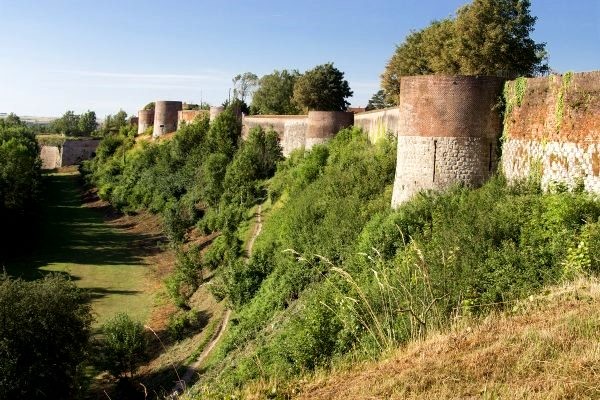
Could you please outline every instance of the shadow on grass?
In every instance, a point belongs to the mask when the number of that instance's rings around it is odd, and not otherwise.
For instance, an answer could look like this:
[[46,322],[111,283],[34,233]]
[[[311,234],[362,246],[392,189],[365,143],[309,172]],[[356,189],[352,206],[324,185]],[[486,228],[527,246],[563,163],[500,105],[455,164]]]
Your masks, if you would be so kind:
[[26,279],[38,279],[48,273],[39,268],[51,264],[64,264],[138,266],[143,263],[143,256],[159,251],[165,239],[160,235],[138,234],[125,232],[105,223],[106,210],[82,207],[81,183],[79,174],[57,175],[45,175],[43,181],[43,194],[39,225],[28,238],[29,246],[23,246],[24,250],[16,257],[4,264],[8,274]]

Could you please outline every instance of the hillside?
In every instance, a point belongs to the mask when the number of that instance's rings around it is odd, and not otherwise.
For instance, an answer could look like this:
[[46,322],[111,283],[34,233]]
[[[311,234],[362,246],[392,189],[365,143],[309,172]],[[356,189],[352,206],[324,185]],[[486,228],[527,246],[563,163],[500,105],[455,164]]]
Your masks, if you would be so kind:
[[503,398],[520,399],[537,399],[598,398],[600,391],[598,384],[598,364],[600,360],[600,281],[588,278],[578,280],[570,284],[549,289],[546,293],[516,303],[510,312],[492,315],[480,321],[458,320],[448,332],[430,334],[423,340],[415,341],[388,355],[382,361],[362,363],[349,369],[327,373],[321,372],[303,380],[297,381],[278,391],[264,384],[249,388],[246,394],[248,398],[263,398],[266,393],[299,399],[464,399],[474,398],[495,399]]

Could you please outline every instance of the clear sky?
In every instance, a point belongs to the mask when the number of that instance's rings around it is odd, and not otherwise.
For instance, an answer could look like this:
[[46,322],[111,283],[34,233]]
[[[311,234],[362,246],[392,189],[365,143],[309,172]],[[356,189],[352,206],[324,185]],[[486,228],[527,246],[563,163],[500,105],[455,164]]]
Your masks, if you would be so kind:
[[[379,86],[379,76],[396,47],[411,30],[425,27],[433,20],[449,16],[467,0],[398,0],[342,1],[312,0],[293,1],[279,0],[244,1],[222,0],[153,1],[105,0],[0,0],[0,112],[15,112],[21,115],[58,116],[68,109],[77,112],[95,110],[100,118],[121,109],[133,114],[148,102],[159,99],[220,104],[225,100],[234,74],[250,71],[260,76],[278,69],[297,69],[302,72],[318,64],[332,61],[343,72],[354,93],[351,104],[363,107]],[[546,42],[551,67],[561,73],[568,70],[583,71],[600,69],[600,0],[532,0],[532,12],[538,19],[533,37],[537,42]]]

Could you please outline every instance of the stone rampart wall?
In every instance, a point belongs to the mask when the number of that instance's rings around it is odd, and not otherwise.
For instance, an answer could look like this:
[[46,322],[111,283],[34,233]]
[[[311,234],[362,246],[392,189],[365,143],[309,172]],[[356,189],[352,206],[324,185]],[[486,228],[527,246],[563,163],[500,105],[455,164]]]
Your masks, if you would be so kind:
[[100,142],[100,139],[83,139],[79,140],[67,140],[61,145],[44,145],[40,147],[40,157],[42,161],[42,169],[50,169],[79,164],[85,160],[91,159],[95,154],[97,148]]
[[586,190],[600,193],[600,71],[594,72],[569,74],[527,79],[519,79],[506,83],[505,94],[507,109],[504,125],[502,152],[502,169],[508,180],[517,180],[533,176],[539,178],[544,189],[554,183],[560,183],[572,188],[583,184]]
[[367,133],[369,140],[373,143],[389,135],[396,137],[400,126],[399,122],[400,116],[400,111],[398,107],[394,107],[378,110],[374,110],[356,114],[354,116],[354,125],[363,129],[363,131]]

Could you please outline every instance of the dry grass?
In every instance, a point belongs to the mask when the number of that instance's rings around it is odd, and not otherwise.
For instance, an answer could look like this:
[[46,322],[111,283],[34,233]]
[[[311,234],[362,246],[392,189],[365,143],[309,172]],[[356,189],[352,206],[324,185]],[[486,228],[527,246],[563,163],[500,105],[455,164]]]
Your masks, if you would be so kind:
[[[582,279],[569,285],[555,288],[542,295],[523,301],[509,313],[488,316],[482,321],[457,321],[449,332],[433,334],[421,341],[413,342],[378,362],[363,363],[346,370],[318,373],[314,376],[287,385],[281,394],[301,399],[437,399],[587,399],[600,398],[600,282],[595,279]],[[246,398],[261,398],[267,393],[279,393],[281,389],[273,390],[274,384],[264,382],[246,388]]]

